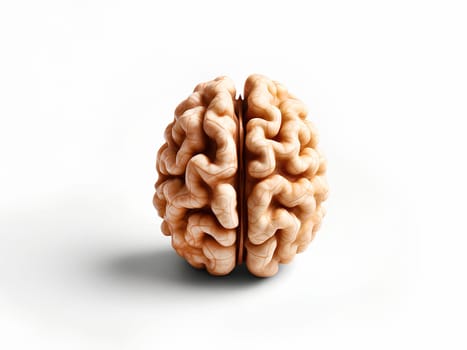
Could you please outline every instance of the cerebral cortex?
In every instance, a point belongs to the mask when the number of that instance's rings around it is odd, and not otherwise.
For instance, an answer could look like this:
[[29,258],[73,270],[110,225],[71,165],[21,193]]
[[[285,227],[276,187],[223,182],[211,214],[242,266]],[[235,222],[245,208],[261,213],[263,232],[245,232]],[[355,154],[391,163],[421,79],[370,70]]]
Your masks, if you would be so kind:
[[327,198],[328,188],[325,176],[327,162],[318,147],[318,133],[308,117],[305,105],[287,91],[284,86],[261,75],[250,75],[245,84],[243,97],[237,98],[233,81],[225,76],[197,85],[192,94],[175,108],[174,119],[165,130],[165,142],[158,151],[156,166],[158,177],[155,187],[154,204],[163,221],[161,227],[163,233],[171,237],[173,248],[195,268],[204,268],[213,275],[229,274],[238,264],[245,262],[248,269],[253,275],[265,277],[276,274],[281,263],[288,263],[310,243],[321,224],[325,211],[321,204]]

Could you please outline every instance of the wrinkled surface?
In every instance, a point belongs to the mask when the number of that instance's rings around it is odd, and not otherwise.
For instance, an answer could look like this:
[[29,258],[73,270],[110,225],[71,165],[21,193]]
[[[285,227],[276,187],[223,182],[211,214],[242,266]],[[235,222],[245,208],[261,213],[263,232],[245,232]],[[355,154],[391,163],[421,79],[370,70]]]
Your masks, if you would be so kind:
[[[260,75],[252,75],[247,79],[244,92],[245,96],[244,135],[240,139],[238,132],[241,128],[235,110],[235,89],[231,79],[223,77],[198,85],[190,96],[177,107],[174,120],[167,128],[165,134],[166,142],[158,152],[157,169],[159,174],[154,202],[159,214],[164,220],[162,226],[163,233],[172,236],[172,244],[176,251],[195,267],[207,269],[211,274],[220,275],[229,273],[236,265],[236,253],[238,249],[246,249],[246,263],[249,271],[258,276],[272,276],[277,272],[279,263],[288,263],[310,243],[319,227],[325,212],[320,203],[327,198],[327,184],[325,178],[326,162],[317,147],[317,133],[312,123],[306,119],[307,113],[304,104],[293,96],[280,84]],[[239,184],[238,159],[244,160],[243,170],[245,183]],[[240,197],[246,205],[243,213],[238,213],[237,206]],[[244,247],[239,247],[240,225],[244,225],[243,235]],[[245,147],[239,147],[238,142],[244,138]],[[242,148],[244,154],[237,154]]]
[[302,252],[313,238],[320,225],[324,212],[321,203],[327,197],[327,184],[324,177],[326,162],[317,148],[317,134],[311,122],[306,119],[307,111],[303,103],[288,93],[286,89],[280,84],[260,75],[251,75],[245,83],[245,97],[248,106],[245,117],[246,122],[245,151],[244,156],[246,160],[246,184],[248,220],[246,247],[247,251],[246,262],[249,271],[258,276],[271,276],[277,272],[279,263],[289,263],[298,252]]
[[234,111],[235,88],[231,80],[225,77],[221,77],[212,81],[198,85],[192,94],[176,108],[174,121],[166,127],[165,136],[166,142],[158,152],[157,169],[159,174],[154,199],[154,204],[163,220],[162,229],[164,234],[172,236],[172,244],[177,253],[182,256],[193,266],[199,268],[205,267],[211,274],[221,275],[229,273],[235,266],[235,253],[236,229],[238,225],[237,200],[235,185],[238,162],[236,149],[237,121]]

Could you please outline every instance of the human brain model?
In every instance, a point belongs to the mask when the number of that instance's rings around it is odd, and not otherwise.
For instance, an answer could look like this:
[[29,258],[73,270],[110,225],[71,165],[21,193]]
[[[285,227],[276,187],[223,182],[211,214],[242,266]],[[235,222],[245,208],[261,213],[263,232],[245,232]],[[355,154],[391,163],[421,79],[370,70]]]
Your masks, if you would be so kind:
[[311,241],[319,228],[325,211],[321,205],[327,196],[328,189],[325,177],[326,161],[317,147],[318,139],[316,130],[312,123],[306,119],[307,111],[303,103],[288,92],[283,85],[260,75],[251,75],[245,83],[244,98],[236,99],[236,90],[231,79],[223,77],[196,86],[193,93],[176,108],[174,120],[166,127],[165,134],[166,143],[158,151],[156,168],[159,176],[155,186],[154,204],[163,221],[161,227],[164,234],[172,237],[172,247],[195,268],[206,268],[209,273],[215,275],[225,275],[231,272],[235,266],[244,262],[251,274],[264,277],[276,274],[280,263],[289,263],[296,254],[303,251]]

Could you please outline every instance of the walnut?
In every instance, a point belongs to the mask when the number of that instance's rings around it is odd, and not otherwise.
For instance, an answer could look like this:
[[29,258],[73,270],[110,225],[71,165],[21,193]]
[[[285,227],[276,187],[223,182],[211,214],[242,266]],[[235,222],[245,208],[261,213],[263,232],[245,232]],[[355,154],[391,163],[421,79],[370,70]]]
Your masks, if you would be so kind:
[[326,210],[320,204],[326,199],[328,190],[325,177],[326,161],[317,147],[317,133],[312,123],[306,119],[307,113],[305,105],[289,93],[284,86],[261,75],[252,75],[245,81],[244,98],[235,99],[236,93],[233,82],[228,77],[220,77],[212,81],[199,84],[191,95],[176,108],[174,121],[167,126],[165,133],[166,142],[158,151],[156,168],[159,176],[155,186],[154,204],[159,214],[163,218],[162,231],[165,235],[171,235],[173,248],[195,268],[206,268],[209,273],[216,275],[226,275],[245,260],[248,270],[256,276],[271,276],[277,273],[279,264],[289,262],[310,243],[319,227]]

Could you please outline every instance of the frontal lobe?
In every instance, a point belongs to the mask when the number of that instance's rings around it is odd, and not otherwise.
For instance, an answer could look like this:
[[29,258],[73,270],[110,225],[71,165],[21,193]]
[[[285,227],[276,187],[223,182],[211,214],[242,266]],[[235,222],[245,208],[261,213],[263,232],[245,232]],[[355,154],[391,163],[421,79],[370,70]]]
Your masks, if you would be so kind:
[[322,201],[326,199],[328,190],[325,178],[326,162],[317,147],[318,140],[316,131],[312,123],[306,119],[307,113],[305,105],[293,96],[280,84],[260,75],[251,75],[245,83],[245,97],[247,104],[245,116],[246,129],[245,142],[245,150],[247,211],[246,263],[249,271],[258,276],[271,276],[277,272],[279,263],[286,263],[292,260],[296,253],[303,251],[313,238],[320,225],[325,212],[321,205]]
[[159,175],[154,196],[154,205],[163,219],[162,228],[163,233],[172,236],[172,244],[175,250],[193,266],[199,268],[205,267],[211,274],[220,275],[227,274],[235,267],[236,231],[239,221],[237,210],[236,180],[237,170],[237,120],[234,108],[235,89],[232,81],[226,77],[221,77],[211,81],[199,84],[191,95],[176,108],[174,120],[165,130],[166,143],[159,149],[156,167]]

